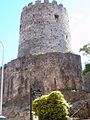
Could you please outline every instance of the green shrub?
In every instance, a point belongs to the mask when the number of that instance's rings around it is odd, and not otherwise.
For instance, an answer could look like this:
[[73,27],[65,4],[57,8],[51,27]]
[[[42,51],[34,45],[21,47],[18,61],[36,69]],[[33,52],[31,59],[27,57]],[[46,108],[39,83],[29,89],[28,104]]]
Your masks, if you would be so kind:
[[86,73],[90,72],[90,63],[89,63],[85,65],[85,69],[83,71],[84,76]]
[[69,110],[70,106],[64,98],[64,97],[61,92],[58,91],[54,91],[52,92],[48,95],[44,95],[39,98],[34,100],[33,103],[33,111],[35,112],[35,116],[36,114],[39,118],[39,120],[65,120],[66,118],[69,114]]

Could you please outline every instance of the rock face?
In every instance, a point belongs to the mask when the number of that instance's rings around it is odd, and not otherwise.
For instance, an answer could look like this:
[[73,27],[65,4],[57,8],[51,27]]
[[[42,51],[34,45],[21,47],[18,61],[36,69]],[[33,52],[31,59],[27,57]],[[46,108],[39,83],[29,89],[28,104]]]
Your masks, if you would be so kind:
[[[30,87],[31,85],[33,92],[34,90],[36,91],[40,90],[42,94],[46,94],[51,91],[54,90],[58,89],[59,90],[81,90],[82,88],[82,82],[81,69],[81,65],[80,56],[71,54],[55,53],[46,53],[48,54],[38,55],[30,55],[25,57],[19,58],[16,59],[5,65],[4,71],[4,100],[3,104],[4,108],[4,114],[10,119],[8,120],[12,120],[11,113],[12,115],[12,111],[9,114],[8,108],[9,110],[11,109],[7,107],[15,108],[14,110],[12,109],[15,113],[13,113],[14,114],[16,114],[15,118],[13,116],[13,120],[20,116],[17,112],[17,109],[19,109],[22,114],[27,114],[24,112],[28,111],[30,115]],[[38,97],[33,94],[32,96],[33,98]],[[21,120],[29,120],[25,118]],[[1,74],[1,70],[0,72]]]
[[70,39],[69,22],[68,16],[66,8],[64,8],[62,4],[58,5],[56,1],[54,1],[51,3],[50,4],[48,0],[43,1],[45,2],[43,3],[41,3],[41,2],[37,0],[35,4],[35,5],[30,4],[26,7],[24,7],[24,8],[21,15],[20,28],[20,37],[19,42],[18,57],[21,57],[25,55],[32,54],[37,54],[52,52],[60,52],[64,53],[70,51],[71,51]]
[[90,72],[86,73],[83,77],[84,77],[83,80],[84,80],[83,89],[88,92],[90,92]]

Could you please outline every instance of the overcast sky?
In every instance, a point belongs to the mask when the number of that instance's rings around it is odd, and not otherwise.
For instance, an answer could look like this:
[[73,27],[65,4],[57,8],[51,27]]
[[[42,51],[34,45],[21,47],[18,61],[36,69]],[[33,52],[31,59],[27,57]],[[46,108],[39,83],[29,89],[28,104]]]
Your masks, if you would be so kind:
[[[4,45],[4,49],[5,63],[9,62],[14,59],[17,58],[18,47],[19,39],[19,33],[20,17],[22,9],[25,6],[29,4],[27,3],[33,2],[34,4],[35,0],[0,0],[0,41],[2,41]],[[68,11],[70,24],[71,38],[72,50],[75,52],[73,53],[79,54],[79,48],[83,46],[85,44],[90,41],[90,0],[57,0],[58,4],[61,3],[66,7]],[[0,63],[1,65],[2,53],[2,47],[0,47]],[[52,0],[50,0],[51,3]]]

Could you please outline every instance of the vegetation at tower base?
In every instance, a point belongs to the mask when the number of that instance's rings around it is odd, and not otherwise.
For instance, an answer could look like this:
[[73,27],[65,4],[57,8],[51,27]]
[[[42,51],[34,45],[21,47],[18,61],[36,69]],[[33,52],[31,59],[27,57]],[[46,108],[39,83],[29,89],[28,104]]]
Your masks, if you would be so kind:
[[59,91],[54,91],[49,94],[47,95],[44,95],[38,98],[33,101],[33,111],[35,112],[35,116],[36,114],[39,118],[39,120],[66,120],[68,115],[69,115],[70,106],[64,98],[63,94]]
[[71,49],[71,51],[66,52],[66,54],[74,54],[74,53]]

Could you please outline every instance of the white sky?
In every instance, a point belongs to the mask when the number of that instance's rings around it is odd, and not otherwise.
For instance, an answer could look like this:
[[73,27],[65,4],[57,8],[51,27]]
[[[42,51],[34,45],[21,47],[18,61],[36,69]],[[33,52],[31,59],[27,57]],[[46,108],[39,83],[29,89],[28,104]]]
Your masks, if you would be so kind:
[[79,12],[70,16],[70,26],[72,39],[71,42],[72,42],[72,46],[73,50],[77,53],[80,47],[81,47],[85,44],[90,41],[90,17],[89,13],[90,15],[89,11],[86,11],[82,12],[84,11],[80,12],[79,14]]

